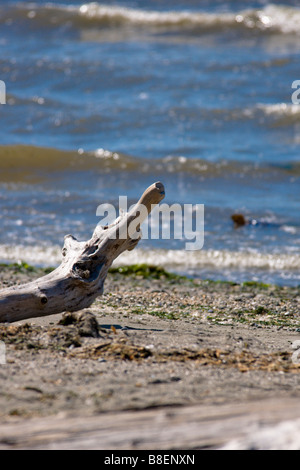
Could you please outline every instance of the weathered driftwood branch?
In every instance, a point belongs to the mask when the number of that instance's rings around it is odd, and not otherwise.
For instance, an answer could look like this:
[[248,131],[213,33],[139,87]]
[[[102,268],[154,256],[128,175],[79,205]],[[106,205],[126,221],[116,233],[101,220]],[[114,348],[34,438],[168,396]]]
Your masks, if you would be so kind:
[[29,283],[19,286],[14,286],[0,291],[0,322],[13,322],[28,318],[44,316],[68,311],[73,312],[90,306],[96,298],[103,293],[103,286],[109,268],[114,260],[125,250],[132,250],[137,244],[141,237],[140,225],[150,213],[152,208],[164,198],[164,188],[161,182],[157,182],[150,186],[144,193],[136,205],[127,213],[122,215],[112,224],[108,226],[97,225],[90,240],[83,242],[79,242],[71,234],[65,237],[64,246],[62,251],[63,259],[59,267],[49,274]]

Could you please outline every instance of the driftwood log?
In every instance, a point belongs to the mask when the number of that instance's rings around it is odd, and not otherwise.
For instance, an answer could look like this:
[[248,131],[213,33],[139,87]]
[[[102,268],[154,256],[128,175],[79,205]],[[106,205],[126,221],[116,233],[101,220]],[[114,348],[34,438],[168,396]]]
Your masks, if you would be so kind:
[[4,289],[0,293],[0,322],[13,322],[28,318],[45,316],[66,311],[73,312],[89,307],[97,297],[103,293],[103,285],[109,269],[112,263],[122,252],[134,249],[141,237],[140,226],[154,207],[164,198],[164,185],[158,181],[147,188],[135,206],[127,213],[120,215],[111,225],[105,226],[97,225],[90,240],[83,242],[78,241],[71,235],[65,236],[64,245],[62,251],[63,258],[59,267],[49,274],[29,283]]
[[[188,455],[195,456],[195,463],[200,462],[201,457],[196,451],[200,449],[227,450],[300,450],[300,407],[298,398],[282,398],[247,401],[239,403],[199,404],[184,406],[155,407],[151,409],[108,412],[89,416],[83,414],[50,416],[0,423],[0,450],[21,449],[26,450],[97,450],[124,451],[123,456],[129,450],[135,451],[140,450],[146,451],[144,457],[148,461],[147,454],[159,456],[159,451],[174,450],[166,455],[166,464],[170,463],[171,454],[186,457],[178,462],[187,463],[187,449],[192,451]],[[112,451],[104,456],[113,457]]]

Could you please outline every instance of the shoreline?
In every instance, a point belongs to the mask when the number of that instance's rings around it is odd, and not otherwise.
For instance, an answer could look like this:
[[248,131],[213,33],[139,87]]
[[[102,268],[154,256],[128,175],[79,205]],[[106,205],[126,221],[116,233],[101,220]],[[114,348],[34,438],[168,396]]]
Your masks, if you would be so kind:
[[[43,418],[66,413],[76,416],[97,416],[104,412],[123,412],[127,410],[142,410],[160,407],[200,405],[204,407],[238,403],[243,404],[273,398],[286,400],[300,393],[299,373],[300,366],[293,362],[293,344],[300,339],[300,323],[299,318],[300,288],[282,287],[250,282],[241,284],[223,282],[195,280],[169,273],[162,269],[145,265],[115,268],[110,271],[104,286],[104,294],[89,308],[75,314],[61,314],[0,325],[0,339],[6,346],[6,364],[0,364],[0,423],[22,422],[32,418]],[[24,265],[0,266],[0,287],[26,282],[45,274],[45,270]]]
[[[271,326],[286,328],[300,332],[300,320],[298,314],[300,287],[284,286],[253,281],[237,282],[229,281],[193,278],[167,271],[163,267],[146,264],[136,264],[110,268],[104,286],[104,294],[97,299],[90,309],[94,310],[96,305],[105,305],[117,311],[120,307],[109,298],[119,289],[127,297],[126,286],[129,292],[133,292],[135,285],[139,291],[144,288],[154,293],[167,293],[166,289],[170,290],[170,300],[162,306],[160,301],[157,306],[153,298],[154,310],[151,310],[146,298],[143,305],[138,302],[130,308],[129,303],[125,302],[127,313],[152,315],[165,319],[186,319],[190,317],[221,324],[223,322],[230,324],[241,323],[256,327]],[[6,264],[0,262],[0,289],[14,285],[25,283],[47,274],[56,268],[42,268],[31,266],[27,262]],[[181,290],[190,297],[189,302],[178,302],[177,292]],[[218,298],[214,298],[212,294],[218,294]],[[202,297],[197,294],[202,291]],[[118,302],[123,300],[118,296]]]

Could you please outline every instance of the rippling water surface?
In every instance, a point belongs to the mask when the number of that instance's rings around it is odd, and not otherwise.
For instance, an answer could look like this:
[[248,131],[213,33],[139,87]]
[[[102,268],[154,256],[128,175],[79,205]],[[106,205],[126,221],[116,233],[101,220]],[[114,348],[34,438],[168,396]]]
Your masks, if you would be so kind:
[[[65,2],[55,1],[21,2],[4,0],[0,6],[0,79],[6,83],[6,104],[0,107],[0,260],[25,260],[35,264],[58,264],[64,235],[71,233],[79,239],[88,239],[97,221],[96,210],[99,204],[107,202],[117,205],[119,195],[127,195],[132,204],[153,181],[162,180],[166,189],[165,203],[205,204],[205,239],[203,249],[195,252],[185,252],[185,240],[143,239],[135,251],[123,255],[119,262],[140,262],[159,263],[176,271],[213,279],[254,280],[293,285],[300,283],[300,104],[292,102],[292,83],[300,78],[299,60],[300,44],[300,9],[296,2],[174,1],[143,0],[100,3]],[[242,213],[255,223],[236,229],[230,219],[233,213]]]

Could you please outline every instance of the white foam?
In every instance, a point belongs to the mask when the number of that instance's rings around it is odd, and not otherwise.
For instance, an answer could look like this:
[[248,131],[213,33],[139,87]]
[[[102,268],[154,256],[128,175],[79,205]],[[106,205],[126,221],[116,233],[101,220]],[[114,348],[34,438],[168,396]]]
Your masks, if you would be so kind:
[[255,108],[261,111],[266,115],[268,116],[281,117],[287,117],[300,116],[300,106],[296,104],[288,103],[276,103],[272,104],[258,104]]
[[[227,250],[201,250],[197,251],[173,250],[154,249],[149,250],[140,248],[137,248],[130,252],[125,252],[115,260],[114,265],[115,266],[145,263],[183,271],[194,270],[198,269],[201,273],[201,268],[209,268],[219,270],[225,269],[244,270],[256,269],[278,271],[299,271],[300,265],[300,253],[259,253],[251,251],[234,252]],[[33,265],[46,266],[56,266],[60,263],[62,258],[60,246],[32,246],[28,247],[22,246],[11,246],[2,244],[0,247],[0,260],[8,262],[16,262],[23,261]]]
[[[230,27],[234,27],[255,30],[277,32],[283,34],[300,34],[300,9],[295,7],[274,5],[270,4],[258,9],[244,9],[233,12],[218,12],[214,13],[184,10],[178,11],[159,11],[133,8],[90,2],[80,6],[70,5],[57,5],[52,3],[48,3],[41,5],[34,3],[30,3],[25,9],[26,16],[33,20],[37,18],[39,12],[46,12],[47,16],[53,12],[57,21],[60,12],[62,17],[61,21],[66,21],[65,14],[71,19],[73,15],[77,19],[90,20],[94,22],[105,23],[114,25],[127,24],[139,26],[161,27],[186,26],[198,26],[204,29],[218,29]],[[22,3],[20,8],[25,8]]]
[[193,26],[197,25],[205,27],[216,27],[242,25],[250,29],[270,30],[279,32],[285,34],[300,34],[300,10],[296,8],[284,6],[268,5],[261,9],[249,9],[231,13],[211,13],[191,11],[167,11],[163,12],[159,11],[143,10],[117,6],[104,5],[94,2],[83,5],[79,7],[79,13],[87,18],[112,20],[126,22],[139,25],[161,25],[168,26],[184,24]]

